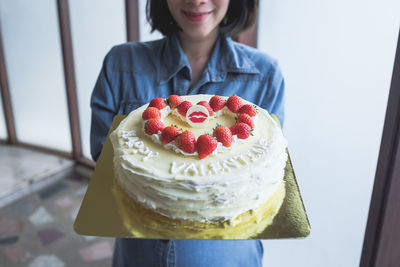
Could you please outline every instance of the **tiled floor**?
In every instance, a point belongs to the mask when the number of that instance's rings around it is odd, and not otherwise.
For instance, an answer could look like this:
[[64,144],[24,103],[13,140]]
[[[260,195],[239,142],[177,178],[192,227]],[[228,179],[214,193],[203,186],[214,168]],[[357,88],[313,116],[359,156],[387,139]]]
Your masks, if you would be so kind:
[[[39,156],[42,166],[46,166],[47,172],[53,175],[43,175],[43,168],[38,168],[38,164],[32,169],[23,162],[27,160],[26,153],[21,158],[12,153],[10,157],[1,151],[4,147],[0,145],[0,161],[9,163],[0,165],[0,174],[3,176],[11,174],[21,177],[21,173],[37,175],[34,181],[47,180],[46,185],[37,191],[29,194],[0,209],[0,266],[17,266],[42,267],[49,266],[53,267],[64,266],[110,266],[114,240],[110,238],[91,237],[79,236],[73,230],[73,224],[89,180],[71,169],[64,170],[60,169],[57,159],[43,157],[39,155],[30,159],[33,163]],[[26,179],[33,181],[31,175],[26,175]],[[0,188],[3,188],[2,177],[0,178]],[[12,176],[7,176],[8,185]],[[58,168],[58,172],[53,171]],[[12,170],[6,172],[5,169]]]
[[0,171],[1,175],[0,182],[0,208],[13,201],[40,189],[51,183],[62,176],[65,171],[72,168],[73,162],[67,159],[60,157],[19,147],[0,144]]

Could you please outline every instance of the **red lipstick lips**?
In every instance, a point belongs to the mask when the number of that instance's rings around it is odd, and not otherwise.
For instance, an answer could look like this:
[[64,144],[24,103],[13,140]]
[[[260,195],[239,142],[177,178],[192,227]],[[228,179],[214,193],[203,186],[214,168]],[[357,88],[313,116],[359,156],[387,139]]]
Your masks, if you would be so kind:
[[207,114],[204,113],[199,111],[194,111],[196,112],[191,113],[188,117],[191,122],[195,123],[199,123],[204,122],[207,118],[208,117]]
[[183,11],[183,12],[187,18],[191,21],[196,22],[200,22],[204,20],[210,13],[211,12],[191,12]]

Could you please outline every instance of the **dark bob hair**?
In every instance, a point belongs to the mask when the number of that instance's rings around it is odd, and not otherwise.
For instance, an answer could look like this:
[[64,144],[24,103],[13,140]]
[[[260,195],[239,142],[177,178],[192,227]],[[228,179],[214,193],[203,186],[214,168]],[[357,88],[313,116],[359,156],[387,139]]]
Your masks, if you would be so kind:
[[[220,24],[220,32],[228,36],[234,37],[252,25],[256,18],[257,12],[258,0],[230,0],[226,16],[225,17]],[[147,19],[152,27],[152,32],[156,30],[160,31],[162,34],[167,36],[181,30],[173,18],[168,8],[166,0],[147,0],[146,7]]]

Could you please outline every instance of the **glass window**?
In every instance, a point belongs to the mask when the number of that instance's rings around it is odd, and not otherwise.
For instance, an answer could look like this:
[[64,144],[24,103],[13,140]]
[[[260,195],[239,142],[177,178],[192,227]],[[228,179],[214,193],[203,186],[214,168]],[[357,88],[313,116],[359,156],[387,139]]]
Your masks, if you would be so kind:
[[4,0],[1,3],[1,23],[5,58],[7,68],[11,99],[15,118],[16,133],[19,141],[69,152],[71,151],[71,143],[69,121],[67,107],[60,38],[56,2],[52,0],[23,1]]
[[123,0],[114,1],[102,0],[89,0],[85,1],[73,0],[69,0],[70,9],[71,27],[73,44],[74,60],[76,77],[80,124],[81,128],[81,132],[83,153],[85,157],[91,158],[90,151],[90,122],[91,118],[90,101],[90,96],[100,71],[104,57],[113,46],[122,43],[126,41],[125,6]]

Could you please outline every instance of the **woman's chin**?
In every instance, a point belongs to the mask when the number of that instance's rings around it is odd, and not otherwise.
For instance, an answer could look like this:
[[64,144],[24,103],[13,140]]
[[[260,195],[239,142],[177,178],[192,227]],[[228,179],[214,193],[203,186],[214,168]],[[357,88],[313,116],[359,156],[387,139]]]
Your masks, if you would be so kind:
[[203,40],[209,38],[215,38],[217,35],[218,31],[210,30],[202,30],[204,29],[198,30],[191,30],[187,29],[189,30],[185,30],[180,34],[185,38],[187,38],[193,40]]

